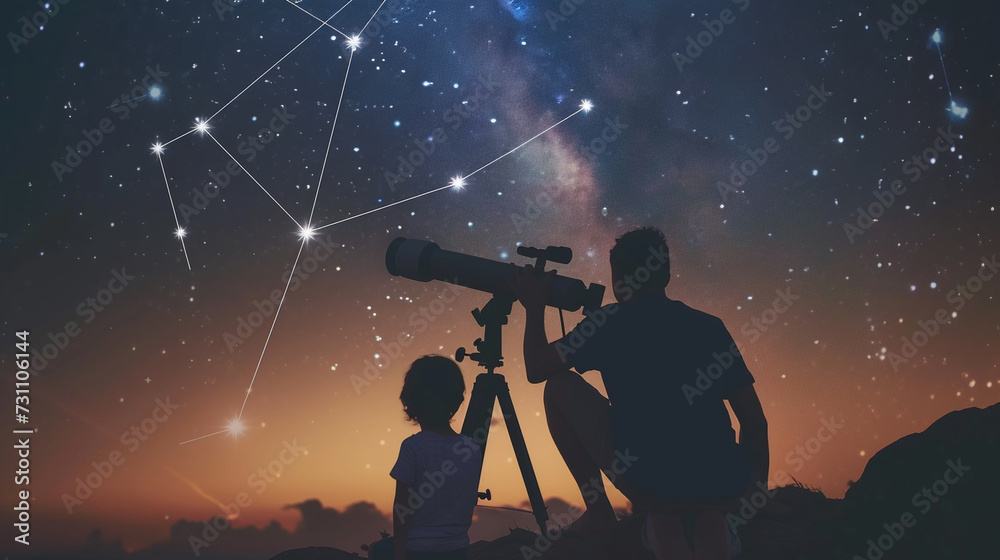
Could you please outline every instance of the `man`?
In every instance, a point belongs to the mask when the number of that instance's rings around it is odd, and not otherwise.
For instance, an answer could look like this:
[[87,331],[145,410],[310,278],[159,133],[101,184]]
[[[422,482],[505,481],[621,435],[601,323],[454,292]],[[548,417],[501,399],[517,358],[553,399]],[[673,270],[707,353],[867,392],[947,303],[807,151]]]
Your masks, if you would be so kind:
[[[730,554],[726,510],[757,482],[766,484],[768,469],[767,423],[753,385],[754,380],[721,320],[666,297],[665,289],[670,279],[669,253],[663,233],[647,226],[621,235],[610,252],[613,291],[618,304],[609,304],[592,313],[563,338],[549,344],[544,329],[545,299],[554,270],[538,278],[529,265],[514,274],[508,284],[527,312],[524,347],[526,373],[530,383],[545,383],[544,404],[551,435],[587,503],[587,511],[574,526],[581,535],[607,534],[617,521],[598,472],[603,472],[639,510],[648,511],[649,539],[658,558],[728,559]],[[605,398],[578,374],[599,369],[609,398]],[[728,400],[740,424],[740,443],[736,439],[724,401]],[[681,523],[694,524],[692,553]]]

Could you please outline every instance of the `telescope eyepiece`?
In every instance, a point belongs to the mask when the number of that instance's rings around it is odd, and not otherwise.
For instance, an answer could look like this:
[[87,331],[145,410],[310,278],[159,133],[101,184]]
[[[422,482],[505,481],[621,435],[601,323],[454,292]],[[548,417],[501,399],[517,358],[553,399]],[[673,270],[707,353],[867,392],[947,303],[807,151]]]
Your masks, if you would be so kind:
[[524,256],[530,258],[541,258],[546,261],[562,264],[569,264],[572,259],[572,248],[561,246],[547,246],[544,250],[533,247],[519,246],[516,251],[518,255]]

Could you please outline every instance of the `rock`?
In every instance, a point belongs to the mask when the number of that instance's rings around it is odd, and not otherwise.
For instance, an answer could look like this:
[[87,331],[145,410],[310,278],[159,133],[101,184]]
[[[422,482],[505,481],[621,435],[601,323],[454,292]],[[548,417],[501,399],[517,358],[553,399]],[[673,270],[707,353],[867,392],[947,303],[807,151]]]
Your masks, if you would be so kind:
[[860,479],[850,487],[844,498],[845,518],[841,533],[841,549],[847,559],[856,556],[870,560],[965,558],[1000,558],[995,536],[996,506],[1000,493],[1000,403],[984,409],[971,408],[949,413],[921,432],[905,436],[876,453],[869,461]]

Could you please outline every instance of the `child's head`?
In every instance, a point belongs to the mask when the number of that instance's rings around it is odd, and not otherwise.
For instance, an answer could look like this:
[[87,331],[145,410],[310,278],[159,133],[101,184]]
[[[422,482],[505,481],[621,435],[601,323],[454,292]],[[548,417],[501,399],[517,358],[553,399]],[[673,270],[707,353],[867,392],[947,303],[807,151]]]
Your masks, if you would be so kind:
[[465,385],[462,373],[457,363],[447,357],[438,355],[426,355],[414,361],[405,375],[400,397],[407,420],[417,421],[421,426],[440,426],[448,424],[464,400]]

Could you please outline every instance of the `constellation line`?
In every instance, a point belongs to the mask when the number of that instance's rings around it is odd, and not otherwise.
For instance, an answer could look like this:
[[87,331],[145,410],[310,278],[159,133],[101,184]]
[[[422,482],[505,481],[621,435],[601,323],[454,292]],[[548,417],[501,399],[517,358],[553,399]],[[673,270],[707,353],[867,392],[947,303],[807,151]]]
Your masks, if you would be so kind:
[[228,430],[224,429],[219,431],[208,434],[191,439],[180,443],[182,445],[217,435],[227,432]]
[[[333,26],[329,24],[325,21],[290,0],[286,0],[289,4],[297,8],[311,17],[316,20],[322,22],[324,26],[328,27],[344,36],[346,38],[350,38],[347,34]],[[335,12],[334,16],[337,14]]]
[[473,176],[503,158],[518,150],[535,139],[579,113],[585,110],[582,106],[581,108],[535,135],[516,147],[469,174],[463,177],[463,179]]
[[312,207],[306,225],[311,224],[313,217],[329,156],[333,138],[340,112],[353,57],[356,49],[352,48],[340,94],[340,96],[331,129],[326,152],[319,177]]
[[[326,26],[328,22],[350,4],[354,0],[350,0],[326,20],[284,55],[273,64],[259,76],[248,85],[244,89],[217,111],[204,121],[209,122],[225,109],[254,85],[262,78],[296,50],[322,28]],[[190,131],[168,142],[168,144],[190,133]]]
[[184,237],[183,229],[180,227],[179,222],[169,186],[169,182],[167,178],[162,160],[162,154],[158,152],[157,156],[167,191],[175,221],[177,235],[180,240],[188,269],[191,270],[191,267],[183,237]]
[[196,129],[192,129],[187,132],[167,142],[162,144],[164,148],[175,141],[185,137],[190,134],[194,132]]
[[271,194],[239,161],[234,158],[231,154],[211,133],[206,130],[205,132],[219,147],[223,149],[226,153],[247,174],[278,206],[301,230],[302,226],[291,215]]
[[[368,210],[359,214],[342,219],[312,229],[315,231],[340,224],[366,215],[380,211],[448,188],[454,188],[456,181],[451,182],[447,185],[397,201],[391,203],[380,207]],[[582,111],[587,110],[582,107],[576,111],[523,142],[519,145],[467,175],[461,178],[463,180],[476,174],[518,150],[526,145]]]
[[365,32],[364,31],[374,18],[381,9],[384,4],[385,4],[386,0],[382,0],[382,1],[379,6],[373,13],[371,17],[370,17],[368,21],[362,29],[361,33]]
[[276,309],[274,318],[266,339],[257,365],[247,390],[246,395],[238,416],[237,421],[241,420],[243,412],[252,390],[252,387],[266,351],[271,335],[272,334],[290,285],[291,281],[295,274],[295,270],[299,259],[306,242],[306,238],[303,238],[297,255],[292,267],[288,282],[287,282],[281,299]]

